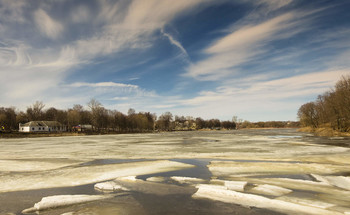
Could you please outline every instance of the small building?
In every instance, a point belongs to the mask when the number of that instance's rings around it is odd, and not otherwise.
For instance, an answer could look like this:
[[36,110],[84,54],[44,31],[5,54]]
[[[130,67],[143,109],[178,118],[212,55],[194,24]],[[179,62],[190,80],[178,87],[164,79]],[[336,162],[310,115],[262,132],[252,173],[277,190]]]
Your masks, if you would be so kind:
[[93,130],[93,129],[92,125],[76,125],[78,126],[73,126],[72,129],[74,131],[84,132],[85,131],[89,131]]
[[62,132],[67,131],[67,127],[56,121],[30,121],[30,122],[23,124],[20,123],[19,126],[19,132]]

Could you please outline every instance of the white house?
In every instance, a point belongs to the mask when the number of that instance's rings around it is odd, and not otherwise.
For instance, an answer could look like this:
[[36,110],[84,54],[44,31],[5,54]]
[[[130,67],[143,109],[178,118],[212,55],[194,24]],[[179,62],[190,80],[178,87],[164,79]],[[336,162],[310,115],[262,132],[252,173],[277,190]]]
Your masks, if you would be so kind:
[[67,127],[56,121],[30,121],[30,122],[23,124],[20,123],[19,126],[19,132],[60,132],[67,131]]

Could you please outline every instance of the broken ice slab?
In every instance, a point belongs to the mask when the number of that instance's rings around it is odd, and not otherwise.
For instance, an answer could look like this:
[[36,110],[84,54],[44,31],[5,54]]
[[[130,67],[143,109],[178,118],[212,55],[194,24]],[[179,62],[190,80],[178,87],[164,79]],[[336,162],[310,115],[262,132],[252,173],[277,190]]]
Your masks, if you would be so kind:
[[248,192],[258,194],[267,195],[276,196],[280,196],[285,195],[292,192],[292,190],[284,188],[283,187],[266,184],[258,185],[260,184],[256,185],[250,189],[249,190]]
[[332,211],[315,207],[297,204],[295,203],[287,202],[275,199],[270,199],[262,196],[250,194],[243,193],[230,190],[223,186],[213,185],[206,185],[202,184],[196,186],[199,190],[191,197],[196,198],[205,198],[223,202],[228,203],[238,204],[244,206],[262,208],[284,213],[289,214],[302,214],[317,215],[321,214],[326,215],[343,215],[345,214],[336,211]]
[[348,165],[321,164],[315,163],[300,163],[278,162],[249,162],[227,161],[213,161],[207,166],[214,176],[220,176],[240,174],[247,174],[251,173],[258,174],[308,174],[312,173],[319,174],[330,174],[339,172],[350,171],[350,166]]
[[0,160],[0,172],[6,172],[6,171],[10,172],[37,171],[42,171],[60,168],[72,165],[76,165],[81,163],[82,162],[72,160],[62,159],[48,159],[28,160],[16,159],[13,159],[9,160]]
[[348,153],[343,154],[339,153],[335,154],[331,154],[323,155],[325,154],[319,155],[315,155],[309,156],[311,155],[306,156],[302,156],[298,157],[298,160],[305,162],[320,163],[334,164],[341,165],[350,165],[350,157]]
[[337,205],[330,203],[317,200],[313,199],[302,198],[287,196],[277,197],[276,199],[288,202],[290,202],[302,205],[310,206],[319,208],[324,209],[328,209]]
[[34,207],[27,209],[23,210],[22,213],[31,213],[44,210],[61,207],[84,203],[93,201],[102,200],[115,197],[115,195],[58,195],[56,196],[51,196],[42,198],[42,200],[34,205]]
[[156,176],[154,177],[150,177],[146,179],[146,181],[153,182],[164,182],[165,180],[165,178],[160,176]]
[[329,184],[343,189],[350,190],[350,177],[340,176],[323,176],[315,174],[312,174],[313,177],[317,180],[321,182]]
[[135,178],[138,176],[126,176],[122,177],[118,177],[118,180],[123,181],[130,181],[131,182],[142,181],[142,180]]
[[258,194],[274,196],[278,196],[285,195],[292,192],[292,190],[278,186],[271,185],[267,184],[251,184],[247,187],[248,183],[247,181],[234,181],[222,180],[214,179],[209,182],[212,184],[220,185],[224,186],[229,190],[237,191],[242,192],[246,192]]
[[160,160],[158,161],[148,161],[128,163],[114,164],[91,166],[77,166],[47,171],[37,172],[34,174],[28,174],[22,173],[3,175],[1,176],[0,193],[3,192],[18,191],[60,187],[68,187],[94,183],[110,180],[114,179],[118,177],[134,175],[152,174],[156,173],[172,171],[195,167],[191,165],[178,162],[165,160]]
[[169,177],[173,180],[176,181],[181,184],[197,184],[201,183],[205,181],[204,179],[189,177],[171,176],[173,177]]
[[247,183],[246,181],[230,181],[224,180],[214,179],[210,181],[211,184],[215,184],[225,186],[227,189],[237,191],[243,192]]
[[128,189],[128,190],[133,191],[150,194],[161,195],[182,194],[189,194],[189,195],[194,193],[196,189],[193,187],[185,187],[172,184],[166,184],[154,182],[145,181],[138,179],[134,181],[130,180],[126,180],[122,177],[123,178],[118,178],[113,181],[117,183],[117,184]]
[[111,192],[119,190],[122,191],[128,191],[128,189],[122,186],[117,184],[116,182],[112,181],[108,181],[106,182],[98,183],[94,185],[94,188],[97,190],[108,192]]
[[[345,190],[342,190],[338,188],[321,182],[317,182],[305,180],[292,179],[288,178],[240,178],[239,179],[240,180],[250,182],[248,183],[257,184],[266,184],[283,187],[288,189],[295,190],[302,190],[315,192],[328,194],[333,195],[346,196],[350,196],[350,192]],[[233,179],[238,180],[238,179],[238,178],[232,178]]]
[[335,206],[329,209],[337,211],[344,213],[346,215],[350,215],[350,207]]

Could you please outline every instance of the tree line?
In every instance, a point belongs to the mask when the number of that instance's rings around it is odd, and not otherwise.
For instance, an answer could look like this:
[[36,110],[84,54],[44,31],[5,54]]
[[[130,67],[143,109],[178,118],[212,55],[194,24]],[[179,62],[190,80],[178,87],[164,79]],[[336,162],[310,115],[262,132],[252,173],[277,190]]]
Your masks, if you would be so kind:
[[15,107],[0,107],[0,129],[2,126],[8,131],[13,131],[18,130],[19,123],[26,123],[30,121],[57,121],[67,126],[69,131],[74,130],[74,126],[81,125],[92,125],[93,130],[100,132],[109,132],[111,131],[124,133],[133,132],[147,132],[156,130],[161,131],[183,130],[208,129],[236,129],[236,123],[232,121],[221,121],[217,119],[204,120],[200,117],[196,118],[191,117],[179,116],[174,117],[172,113],[166,112],[158,117],[155,113],[145,112],[137,112],[131,108],[129,109],[127,114],[114,110],[106,109],[100,102],[95,99],[91,99],[87,105],[88,109],[86,110],[82,105],[78,104],[73,105],[73,107],[66,110],[62,110],[52,107],[45,109],[45,103],[38,101],[26,108],[26,111],[17,111]]
[[305,127],[319,128],[322,127],[329,127],[336,131],[345,132],[350,132],[350,76],[344,76],[335,84],[334,88],[317,97],[316,101],[309,102],[301,106],[298,111],[298,116],[300,120],[301,125]]

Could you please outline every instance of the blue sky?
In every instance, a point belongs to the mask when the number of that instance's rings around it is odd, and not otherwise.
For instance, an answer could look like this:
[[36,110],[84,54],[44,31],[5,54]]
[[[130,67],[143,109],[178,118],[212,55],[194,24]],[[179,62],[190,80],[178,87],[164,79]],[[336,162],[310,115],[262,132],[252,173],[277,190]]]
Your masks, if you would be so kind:
[[95,98],[107,108],[126,112],[129,108],[161,114],[167,111],[180,115],[227,120],[235,115],[242,119],[252,121],[285,120],[297,120],[296,112],[302,104],[315,99],[320,94],[332,88],[342,75],[350,75],[350,1],[344,0],[333,1],[251,0],[127,0],[123,1],[95,0],[52,0],[48,1],[32,0],[0,0],[0,106],[15,106],[21,111],[36,101],[43,101],[47,107],[69,108],[76,104],[86,105],[91,98]]

